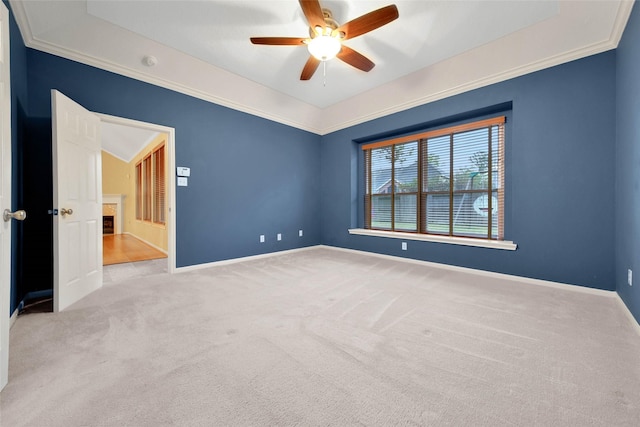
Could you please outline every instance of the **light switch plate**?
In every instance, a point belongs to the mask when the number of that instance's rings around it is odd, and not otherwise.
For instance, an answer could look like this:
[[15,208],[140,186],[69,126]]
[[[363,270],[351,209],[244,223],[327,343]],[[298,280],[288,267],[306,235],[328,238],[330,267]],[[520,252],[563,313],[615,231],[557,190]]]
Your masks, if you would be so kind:
[[177,180],[177,185],[180,186],[188,186],[188,178],[186,177],[178,177]]
[[177,167],[177,176],[185,177],[189,177],[190,175],[190,168],[188,167]]

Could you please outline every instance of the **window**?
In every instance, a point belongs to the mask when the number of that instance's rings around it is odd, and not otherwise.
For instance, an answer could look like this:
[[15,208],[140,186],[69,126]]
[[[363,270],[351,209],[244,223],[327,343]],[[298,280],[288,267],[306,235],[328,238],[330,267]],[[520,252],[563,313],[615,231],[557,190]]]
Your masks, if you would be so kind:
[[165,222],[165,158],[164,145],[157,150],[153,152],[152,157],[153,161],[154,179],[153,204],[153,222],[164,224]]
[[135,169],[135,187],[136,191],[135,198],[135,204],[136,220],[142,220],[142,175],[142,162],[136,164]]
[[143,180],[142,185],[143,201],[142,210],[143,216],[143,220],[147,221],[151,221],[152,190],[152,184],[153,182],[152,177],[151,156],[146,156],[143,161]]
[[505,116],[428,132],[422,134],[363,145],[365,161],[365,228],[370,229],[495,240],[504,240],[504,130]]
[[136,183],[136,194],[135,203],[136,219],[161,224],[165,224],[166,198],[165,144],[162,144],[147,155],[139,162],[135,165]]

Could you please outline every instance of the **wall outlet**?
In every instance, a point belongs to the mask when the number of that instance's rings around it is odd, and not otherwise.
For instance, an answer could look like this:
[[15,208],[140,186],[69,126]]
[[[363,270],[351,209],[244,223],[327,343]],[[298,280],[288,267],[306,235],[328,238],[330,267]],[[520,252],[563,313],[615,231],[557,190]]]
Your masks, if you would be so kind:
[[301,228],[299,231],[299,237],[302,237],[303,235],[303,231]]
[[260,235],[259,239],[260,241],[260,243],[264,243],[265,241],[265,235]]
[[279,233],[277,235],[277,240],[280,241],[282,240],[282,235],[283,234]]
[[407,242],[402,242],[401,245],[402,250],[406,251],[407,249]]
[[630,269],[628,269],[628,285],[631,286],[632,286],[632,270]]

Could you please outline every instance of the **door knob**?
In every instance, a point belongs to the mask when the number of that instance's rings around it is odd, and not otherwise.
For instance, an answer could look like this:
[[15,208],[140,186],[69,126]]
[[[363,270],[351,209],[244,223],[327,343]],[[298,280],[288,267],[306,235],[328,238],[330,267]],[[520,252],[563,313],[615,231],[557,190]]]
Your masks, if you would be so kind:
[[73,209],[69,208],[70,209],[62,208],[60,212],[60,213],[64,218],[67,215],[72,215],[73,213]]
[[26,212],[23,210],[18,210],[12,213],[9,209],[5,209],[3,213],[3,218],[5,222],[9,222],[12,219],[19,220],[17,221],[22,221],[26,219]]

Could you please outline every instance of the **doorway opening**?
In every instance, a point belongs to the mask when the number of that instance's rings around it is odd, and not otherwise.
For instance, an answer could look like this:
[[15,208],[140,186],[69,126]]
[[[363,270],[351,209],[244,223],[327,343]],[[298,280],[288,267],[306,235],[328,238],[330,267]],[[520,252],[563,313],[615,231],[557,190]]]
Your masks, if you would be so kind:
[[102,123],[103,254],[103,281],[106,283],[163,272],[173,272],[175,268],[175,207],[175,190],[169,171],[175,170],[175,150],[174,129],[166,127],[117,117],[98,114]]
[[[22,240],[25,251],[18,250],[22,268],[18,273],[18,306],[13,313],[18,314],[28,305],[48,298],[49,307],[53,296],[53,311],[60,311],[102,286],[104,281],[102,237],[103,233],[102,203],[102,141],[100,129],[103,124],[116,124],[143,129],[166,136],[165,145],[166,163],[165,222],[167,245],[162,271],[175,273],[175,181],[170,171],[175,170],[175,130],[169,127],[91,112],[56,90],[52,90],[52,118],[30,119],[21,149],[30,156],[28,162],[23,162],[21,193],[25,198],[24,206],[31,214]],[[41,185],[43,173],[52,176],[53,186]],[[113,215],[114,234],[119,227],[116,215]],[[25,179],[33,176],[39,179],[30,181]],[[43,247],[39,253],[35,244]]]

